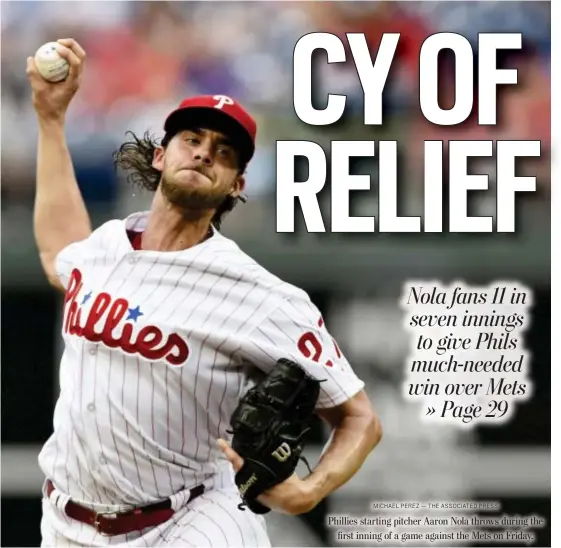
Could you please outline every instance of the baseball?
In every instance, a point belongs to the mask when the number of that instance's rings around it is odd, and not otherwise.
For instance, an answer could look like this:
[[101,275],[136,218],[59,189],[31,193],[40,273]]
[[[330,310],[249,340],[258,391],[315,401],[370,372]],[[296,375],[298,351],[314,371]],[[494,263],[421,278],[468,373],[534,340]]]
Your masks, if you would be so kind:
[[69,65],[67,61],[59,55],[56,49],[59,44],[56,42],[49,42],[40,47],[35,54],[34,59],[37,68],[42,77],[49,82],[59,82],[64,80],[68,75],[69,69]]

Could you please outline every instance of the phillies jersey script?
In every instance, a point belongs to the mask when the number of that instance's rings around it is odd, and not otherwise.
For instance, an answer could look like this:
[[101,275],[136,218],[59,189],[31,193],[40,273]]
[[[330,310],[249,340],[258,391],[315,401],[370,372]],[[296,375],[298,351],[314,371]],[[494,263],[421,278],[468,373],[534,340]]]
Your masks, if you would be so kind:
[[[295,360],[315,378],[324,379],[317,407],[329,407],[340,404],[363,388],[364,384],[354,373],[324,325],[321,315],[305,292],[278,279],[241,251],[238,245],[215,230],[207,240],[184,251],[168,252],[134,250],[126,231],[143,232],[147,213],[137,213],[124,220],[108,221],[85,240],[69,245],[57,257],[57,271],[66,289],[62,330],[65,346],[60,369],[60,394],[54,414],[54,432],[38,456],[41,469],[60,491],[78,501],[107,504],[145,504],[195,486],[232,467],[215,442],[220,437],[228,440],[229,419],[241,395],[263,374],[271,370],[278,359],[285,357]],[[233,484],[233,469],[228,480]]]

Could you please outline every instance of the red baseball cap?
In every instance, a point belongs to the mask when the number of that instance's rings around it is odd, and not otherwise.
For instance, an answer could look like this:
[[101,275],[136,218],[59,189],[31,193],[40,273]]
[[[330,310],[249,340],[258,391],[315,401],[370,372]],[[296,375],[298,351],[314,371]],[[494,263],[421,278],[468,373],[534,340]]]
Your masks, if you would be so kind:
[[173,133],[184,128],[186,124],[208,129],[215,129],[223,131],[233,139],[234,146],[238,146],[243,156],[243,161],[247,163],[253,156],[255,149],[255,141],[257,128],[255,120],[238,102],[226,95],[203,95],[182,100],[178,108],[169,114],[164,123],[164,130],[168,133]]

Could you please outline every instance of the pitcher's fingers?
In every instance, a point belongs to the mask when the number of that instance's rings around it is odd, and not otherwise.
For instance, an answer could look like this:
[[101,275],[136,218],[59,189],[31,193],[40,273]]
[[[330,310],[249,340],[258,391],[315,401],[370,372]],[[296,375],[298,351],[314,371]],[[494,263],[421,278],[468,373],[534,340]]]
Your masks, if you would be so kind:
[[33,57],[27,57],[27,60],[26,73],[29,78],[35,78],[40,77],[41,79],[41,76],[38,71]]
[[80,75],[81,69],[81,62],[79,58],[69,49],[61,45],[57,45],[57,53],[69,63],[69,78],[76,78]]
[[72,50],[79,59],[84,60],[86,57],[86,53],[77,41],[71,38],[61,39],[57,40],[58,43]]
[[81,65],[81,61],[72,50],[62,45],[58,45],[56,49],[57,53],[63,58],[67,60],[70,66],[76,69]]
[[222,439],[218,439],[217,442],[219,446],[225,454],[228,459],[231,463],[233,467],[235,472],[238,472],[242,467],[244,463],[244,459],[234,450],[230,446],[226,441]]

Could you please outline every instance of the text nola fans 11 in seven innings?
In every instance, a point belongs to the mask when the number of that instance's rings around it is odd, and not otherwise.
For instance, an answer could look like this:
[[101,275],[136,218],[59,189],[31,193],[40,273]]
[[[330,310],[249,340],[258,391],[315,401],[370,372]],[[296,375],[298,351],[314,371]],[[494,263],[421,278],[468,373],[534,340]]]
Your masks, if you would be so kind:
[[[379,141],[376,151],[375,141],[332,141],[330,153],[331,206],[331,232],[451,232],[514,232],[516,192],[536,192],[536,176],[516,176],[516,158],[541,156],[541,141],[449,141],[447,166],[444,160],[444,145],[442,141],[425,141],[424,146],[424,216],[398,216],[397,207],[398,184],[397,141]],[[474,57],[471,44],[465,37],[452,33],[439,33],[427,38],[421,49],[419,62],[420,76],[419,101],[422,114],[431,123],[442,126],[456,126],[466,121],[474,106]],[[311,141],[277,141],[277,232],[295,232],[295,197],[300,204],[308,232],[326,232],[317,194],[325,187],[328,174],[327,154],[320,145]],[[310,33],[297,42],[294,52],[294,78],[293,89],[295,113],[302,122],[316,126],[328,126],[340,120],[345,112],[346,96],[328,94],[326,106],[317,110],[312,104],[312,55],[317,49],[326,51],[328,64],[348,61],[345,46],[339,37],[326,33]],[[382,96],[400,37],[394,33],[384,34],[373,61],[364,34],[348,33],[347,38],[351,54],[364,94],[364,125],[380,126],[383,122]],[[477,121],[479,125],[497,126],[497,90],[500,85],[518,85],[517,68],[497,68],[497,50],[521,50],[523,36],[519,33],[479,34],[478,51]],[[374,216],[351,217],[350,212],[350,192],[354,190],[367,191],[371,189],[370,175],[349,175],[349,161],[351,157],[373,157],[377,155],[379,165],[379,209],[376,224]],[[492,216],[470,217],[467,212],[468,192],[474,190],[489,190],[489,176],[468,174],[468,157],[494,158],[496,162],[495,223]],[[441,110],[438,100],[438,54],[447,49],[455,53],[455,103],[451,109]],[[309,166],[307,182],[295,182],[295,157],[306,157]],[[449,182],[449,227],[443,227],[443,182],[446,178]]]

